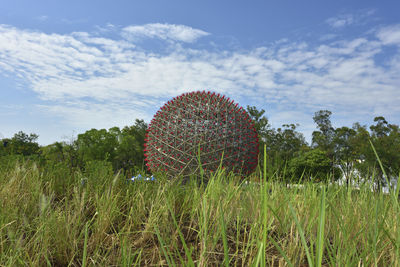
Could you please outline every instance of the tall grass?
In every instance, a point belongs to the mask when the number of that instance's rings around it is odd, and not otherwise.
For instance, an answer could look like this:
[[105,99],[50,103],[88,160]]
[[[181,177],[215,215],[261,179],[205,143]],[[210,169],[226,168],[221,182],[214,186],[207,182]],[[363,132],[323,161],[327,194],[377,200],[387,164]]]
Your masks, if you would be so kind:
[[122,174],[113,174],[107,164],[97,163],[87,168],[85,172],[68,170],[61,165],[41,170],[34,162],[17,162],[10,166],[0,169],[0,266],[7,266],[164,266],[321,266],[399,266],[400,244],[400,227],[398,195],[398,188],[387,195],[371,192],[368,187],[355,188],[306,183],[303,188],[289,188],[266,175],[267,171],[263,170],[262,179],[251,176],[246,184],[239,178],[220,170],[205,185],[193,180],[183,183],[180,179],[168,180],[159,173],[157,181],[128,183]]

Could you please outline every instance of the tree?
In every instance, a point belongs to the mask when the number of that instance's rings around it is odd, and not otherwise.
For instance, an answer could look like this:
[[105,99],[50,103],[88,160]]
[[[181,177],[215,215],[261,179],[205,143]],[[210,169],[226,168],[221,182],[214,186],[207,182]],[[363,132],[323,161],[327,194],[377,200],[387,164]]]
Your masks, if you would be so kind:
[[7,148],[8,146],[7,151],[11,154],[18,154],[26,156],[34,155],[35,154],[39,154],[39,148],[40,150],[39,144],[35,141],[38,139],[38,135],[33,133],[29,134],[29,135],[23,132],[24,131],[19,131],[18,133],[14,134],[13,138],[10,139],[6,146]]
[[[247,110],[255,123],[255,127],[260,138],[260,153],[264,152],[264,144],[266,145],[268,170],[269,175],[281,175],[285,174],[280,172],[284,170],[285,165],[294,157],[295,153],[308,146],[303,135],[297,131],[298,124],[283,124],[282,127],[276,129],[272,128],[267,119],[264,115],[265,111],[263,110],[259,111],[256,107],[247,106]],[[262,168],[263,162],[263,155],[259,155],[259,162]]]
[[259,111],[255,106],[249,106],[248,104],[247,109],[248,114],[249,112],[250,118],[254,121],[255,125],[255,128],[261,140],[259,141],[266,142],[268,139],[268,137],[271,132],[271,127],[268,121],[267,117],[263,116],[265,112],[265,110],[263,109]]
[[[393,177],[398,177],[400,170],[400,135],[399,126],[390,124],[386,121],[384,117],[380,116],[374,118],[375,125],[370,126],[371,134],[371,140],[379,158],[383,166],[384,170],[377,166],[376,171],[378,178],[378,188],[380,189],[381,185],[388,181]],[[374,152],[375,160],[376,163],[377,159]],[[384,177],[384,171],[385,171],[387,177]],[[371,159],[372,162],[372,156]]]
[[315,112],[313,119],[314,121],[317,125],[317,129],[318,127],[319,131],[314,131],[312,134],[312,145],[321,149],[329,153],[330,155],[332,152],[332,144],[334,133],[334,129],[331,124],[330,117],[332,113],[331,111],[325,110],[321,110],[317,112]]
[[383,116],[379,116],[374,118],[374,122],[377,124],[375,125],[370,126],[371,133],[376,137],[379,138],[386,137],[390,133],[392,125],[389,124]]
[[312,181],[316,182],[327,181],[331,178],[336,180],[338,177],[338,175],[332,175],[331,169],[333,168],[331,160],[328,157],[326,152],[318,148],[310,150],[297,152],[296,157],[293,157],[289,163],[288,169],[292,177],[292,181],[300,181],[301,178],[303,182],[304,181]]
[[117,150],[114,166],[116,168],[121,168],[125,170],[131,170],[135,168],[139,168],[143,167],[144,163],[144,147],[146,131],[148,125],[142,120],[135,120],[135,125],[127,126],[122,129]]
[[87,131],[83,134],[79,134],[77,140],[78,153],[83,167],[85,162],[97,160],[98,161],[113,161],[115,156],[118,143],[118,135],[120,131],[118,127],[114,127],[108,131],[105,129],[99,129],[101,130],[93,129]]
[[83,167],[87,165],[86,163],[90,161],[107,161],[111,163],[115,171],[122,169],[131,171],[135,168],[140,168],[143,166],[144,158],[144,142],[147,126],[147,124],[142,120],[136,120],[134,125],[125,127],[121,130],[117,127],[110,128],[109,130],[103,129],[98,130],[94,129],[87,131],[83,134],[79,134],[76,143],[77,151],[79,156],[80,166]]
[[148,127],[147,123],[144,122],[144,120],[136,119],[135,122],[135,124],[131,126],[127,126],[123,128],[122,133],[124,134],[133,136],[137,141],[139,146],[143,149],[145,141],[144,140],[146,135],[146,131]]
[[342,172],[346,179],[346,183],[348,186],[350,176],[354,166],[354,163],[358,158],[355,147],[355,142],[356,130],[346,127],[342,127],[335,129],[333,140],[333,146],[335,161],[340,168]]
[[281,128],[278,128],[272,132],[270,140],[270,144],[268,144],[270,152],[280,161],[282,165],[290,160],[294,156],[296,152],[300,151],[303,148],[307,146],[305,139],[302,133],[298,132],[296,129],[299,125],[291,124],[283,124]]
[[[370,131],[369,133],[366,126],[360,126],[357,122],[353,128],[357,133],[355,137],[355,149],[360,160],[357,164],[357,168],[363,177],[372,178],[376,181],[378,191],[386,182],[386,181],[399,176],[400,168],[400,131],[398,125],[389,124],[384,117],[380,116],[374,118],[375,125],[370,125]],[[382,164],[387,177],[384,176],[384,173],[379,164],[378,159],[372,147],[372,144]]]
[[[258,110],[257,107],[247,105],[247,112],[249,113],[250,117],[254,122],[255,128],[257,132],[259,139],[259,156],[258,154],[259,167],[260,165],[262,170],[264,162],[263,161],[264,145],[266,145],[267,153],[268,157],[267,164],[271,167],[267,170],[272,170],[276,166],[272,167],[272,163],[274,160],[272,156],[273,152],[271,150],[271,145],[274,141],[275,135],[275,130],[271,128],[267,118],[263,115],[265,114],[265,109]],[[273,164],[276,165],[278,164]]]
[[[375,169],[375,156],[373,155],[373,151],[370,145],[369,141],[371,137],[366,125],[360,125],[358,122],[354,123],[352,128],[356,133],[354,139],[354,150],[357,155],[357,158],[355,162],[355,169],[359,172],[361,176],[367,179],[371,178],[371,174],[374,167]],[[372,161],[372,167],[370,166]]]
[[55,143],[45,146],[41,148],[41,154],[43,158],[47,161],[56,163],[65,161],[64,148],[65,144],[64,144],[60,142],[55,142]]
[[11,139],[5,138],[4,138],[0,140],[0,156],[2,156],[10,154],[10,147],[9,145],[11,141]]
[[[52,144],[45,146],[41,147],[41,156],[44,161],[49,164],[65,163],[69,167],[70,171],[79,166],[78,157],[77,145],[76,140],[69,143],[65,142],[56,142]],[[80,166],[84,166],[82,163]]]
[[285,155],[284,159],[290,159],[294,153],[300,150],[304,146],[306,146],[306,142],[304,137],[302,133],[295,130],[300,124],[282,124],[282,128],[278,128],[276,132],[275,144],[276,148],[280,151]]

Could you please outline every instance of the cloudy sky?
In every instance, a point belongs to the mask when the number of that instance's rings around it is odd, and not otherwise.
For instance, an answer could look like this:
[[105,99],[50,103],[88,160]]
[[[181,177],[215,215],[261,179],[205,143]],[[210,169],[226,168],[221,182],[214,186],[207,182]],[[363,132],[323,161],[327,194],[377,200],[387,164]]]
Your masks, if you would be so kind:
[[130,125],[138,118],[149,122],[156,111],[169,99],[182,93],[197,90],[212,90],[226,95],[245,107],[249,105],[264,109],[273,127],[279,127],[285,123],[297,123],[308,141],[315,127],[311,116],[320,109],[331,109],[333,126],[350,126],[355,122],[371,125],[375,116],[384,116],[390,123],[400,124],[400,1],[345,1],[341,0],[329,1],[312,0],[308,1],[235,1],[231,0],[173,1],[121,1],[117,0],[75,1],[14,0],[2,1],[0,11],[0,137],[11,137],[20,130],[39,134],[39,142],[44,145],[55,141],[68,140],[88,129]]

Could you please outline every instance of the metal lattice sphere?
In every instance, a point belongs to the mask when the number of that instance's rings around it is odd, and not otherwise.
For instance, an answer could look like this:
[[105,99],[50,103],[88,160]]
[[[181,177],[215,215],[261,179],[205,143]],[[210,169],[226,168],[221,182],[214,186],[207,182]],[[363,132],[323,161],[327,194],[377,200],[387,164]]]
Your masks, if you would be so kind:
[[204,171],[216,171],[222,161],[222,166],[228,171],[240,172],[246,174],[252,172],[257,164],[259,146],[257,133],[253,122],[246,111],[228,98],[211,92],[199,91],[181,95],[170,100],[157,112],[149,125],[145,141],[145,155],[148,169],[153,172],[158,171],[166,171],[169,176],[187,176],[198,173],[200,169],[199,160]]

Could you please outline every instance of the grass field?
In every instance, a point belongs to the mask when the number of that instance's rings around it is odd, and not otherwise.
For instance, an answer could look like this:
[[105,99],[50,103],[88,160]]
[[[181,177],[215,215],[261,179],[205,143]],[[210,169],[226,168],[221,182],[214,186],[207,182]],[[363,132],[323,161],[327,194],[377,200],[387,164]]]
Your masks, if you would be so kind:
[[123,174],[114,174],[107,164],[96,163],[85,171],[70,170],[63,163],[42,169],[33,162],[14,162],[0,167],[0,266],[217,266],[400,266],[400,229],[398,191],[387,195],[372,192],[367,187],[356,190],[342,186],[307,183],[301,188],[289,188],[272,177],[249,177],[262,182],[244,185],[242,180],[234,176],[219,172],[205,185],[192,180],[183,185],[179,179],[168,180],[158,176],[156,181],[127,183]]

